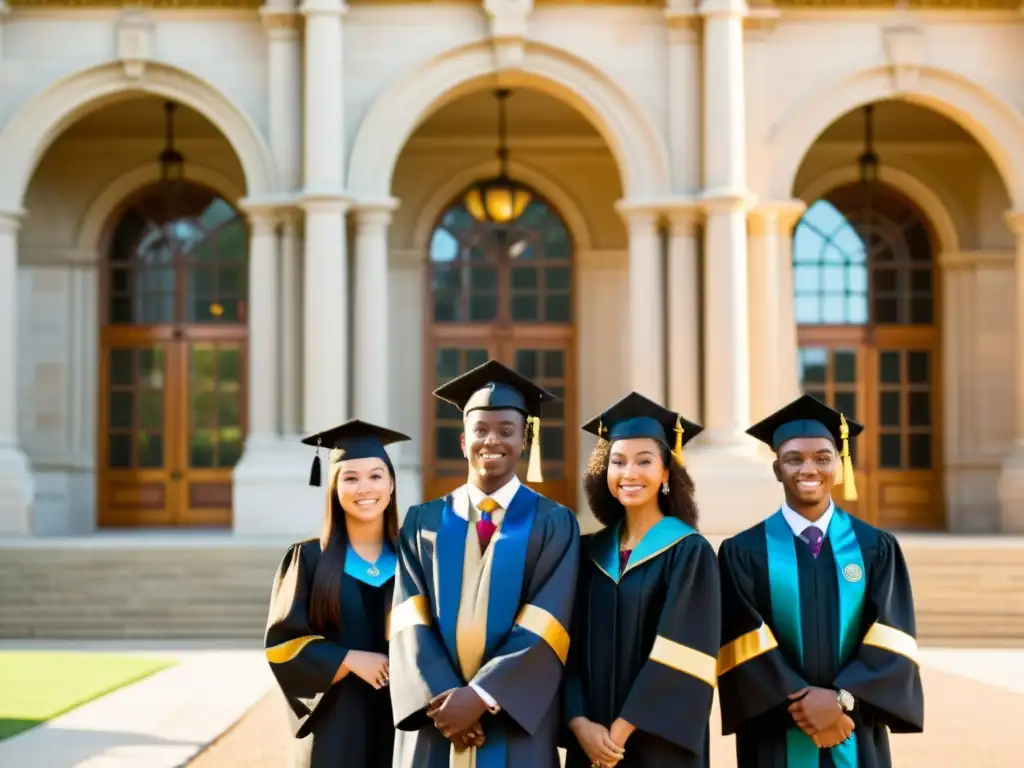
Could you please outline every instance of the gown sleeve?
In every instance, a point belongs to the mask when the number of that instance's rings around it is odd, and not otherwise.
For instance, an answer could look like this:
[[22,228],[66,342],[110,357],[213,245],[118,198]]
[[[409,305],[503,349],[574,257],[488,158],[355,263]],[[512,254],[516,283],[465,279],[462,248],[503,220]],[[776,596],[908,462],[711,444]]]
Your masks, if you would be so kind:
[[418,547],[420,513],[423,507],[412,507],[406,517],[397,542],[397,564],[389,633],[390,687],[395,727],[401,730],[414,732],[430,722],[425,712],[431,699],[444,692],[462,686],[462,681],[453,669],[447,652],[432,620],[431,602]]
[[719,693],[721,702],[723,735],[732,734],[751,721],[786,703],[789,695],[809,685],[784,658],[775,636],[756,606],[755,578],[741,548],[732,540],[726,540],[721,545],[718,558],[722,589],[722,646],[718,656]]
[[330,688],[335,675],[348,653],[348,649],[313,631],[308,622],[310,589],[313,574],[309,573],[303,562],[301,544],[295,544],[290,548],[280,564],[274,581],[269,616],[265,634],[265,652],[273,674],[298,722],[298,731],[303,732],[306,721],[315,711]]
[[672,556],[666,597],[649,657],[642,667],[627,696],[620,717],[640,730],[668,741],[695,754],[700,754],[704,748],[716,682],[716,664],[721,635],[721,599],[718,569],[713,548],[701,535],[690,534]]
[[531,736],[535,733],[560,689],[570,643],[567,629],[570,625],[579,562],[580,536],[576,518],[568,509],[559,506],[547,517],[542,548],[524,594],[524,603],[511,631],[471,681],[494,699],[502,711]]
[[923,729],[924,712],[923,689],[920,675],[913,599],[908,569],[898,542],[888,533],[880,530],[876,564],[869,574],[869,589],[864,608],[865,625],[869,627],[855,655],[840,672],[834,682],[834,688],[848,690],[857,701],[857,706],[872,709],[878,722],[887,726],[893,733],[920,733]]
[[589,567],[585,558],[580,562],[573,613],[572,613],[570,635],[571,640],[567,658],[563,694],[563,722],[567,724],[577,717],[586,716],[588,711],[582,678],[580,642],[586,635],[585,623],[588,618],[587,613],[589,581]]

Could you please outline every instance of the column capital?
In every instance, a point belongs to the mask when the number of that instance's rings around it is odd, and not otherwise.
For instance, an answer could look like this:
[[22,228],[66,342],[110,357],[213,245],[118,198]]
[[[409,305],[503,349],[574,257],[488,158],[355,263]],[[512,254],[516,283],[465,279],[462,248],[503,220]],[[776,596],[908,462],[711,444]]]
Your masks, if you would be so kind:
[[18,210],[0,210],[0,233],[5,234],[15,233],[19,231],[22,221],[27,215],[27,211],[20,209]]
[[311,16],[335,16],[340,18],[346,14],[348,9],[345,0],[301,0],[298,10],[299,13],[307,18]]
[[807,208],[806,202],[795,199],[786,201],[767,201],[759,202],[748,212],[748,222],[751,233],[756,235],[777,234],[788,234],[804,214]]
[[745,213],[753,208],[757,202],[757,197],[745,189],[734,189],[723,188],[719,189],[708,189],[701,194],[699,199],[705,214],[735,212]]
[[329,213],[333,212],[343,214],[348,212],[353,204],[352,198],[346,194],[309,191],[304,191],[296,199],[297,205],[307,213]]
[[713,17],[730,17],[741,19],[749,14],[749,8],[746,0],[700,0],[697,11],[699,15],[706,18]]
[[649,227],[653,228],[661,221],[662,207],[657,201],[636,201],[624,199],[615,203],[614,207],[629,228]]
[[693,234],[695,226],[703,220],[704,211],[700,202],[697,198],[687,197],[674,200],[665,208],[665,217],[669,226],[671,235],[676,236],[689,236]]
[[364,199],[353,201],[353,207],[357,224],[361,227],[386,226],[390,223],[392,214],[400,205],[400,199],[389,197],[377,200]]
[[1024,236],[1024,210],[1010,210],[1004,213],[1004,219],[1009,229],[1019,236]]
[[271,39],[284,40],[297,40],[299,36],[301,17],[295,8],[266,4],[259,9],[258,14],[265,30]]

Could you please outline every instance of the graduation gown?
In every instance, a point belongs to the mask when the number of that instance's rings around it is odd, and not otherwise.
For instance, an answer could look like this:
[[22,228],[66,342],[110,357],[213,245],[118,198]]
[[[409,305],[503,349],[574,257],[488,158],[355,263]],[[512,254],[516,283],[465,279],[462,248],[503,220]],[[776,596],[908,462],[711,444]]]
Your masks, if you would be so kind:
[[[583,539],[583,553],[574,611],[571,650],[564,692],[566,724],[579,715],[608,727],[620,716],[637,728],[627,742],[622,768],[705,768],[710,765],[708,724],[716,680],[716,662],[720,639],[720,586],[714,550],[694,529],[676,518],[666,517],[650,529],[632,552],[624,570],[619,572],[620,523]],[[567,738],[567,768],[589,768],[590,761],[570,731]]]
[[[762,523],[722,543],[719,553],[723,598],[723,645],[719,657],[719,682],[724,734],[735,733],[739,768],[886,768],[892,766],[887,733],[917,733],[923,730],[923,694],[918,664],[914,609],[909,574],[896,538],[855,518],[836,507],[817,560],[786,523],[780,511]],[[819,750],[797,727],[788,711],[788,695],[807,686],[847,690],[855,697],[854,734],[847,742],[830,750]]]
[[[480,553],[474,528],[468,521],[469,496],[464,486],[447,497],[410,508],[397,543],[399,561],[391,623],[390,662],[394,721],[397,728],[395,767],[440,768],[465,764],[483,768],[558,768],[557,746],[561,708],[558,694],[569,644],[568,632],[579,558],[579,528],[571,510],[520,485],[485,553]],[[481,720],[486,739],[484,747],[457,755],[426,714],[427,703],[438,694],[473,682],[494,699],[500,709],[496,714],[485,713]],[[475,659],[463,624],[469,614],[484,617]],[[477,579],[473,596],[467,596],[463,581]],[[476,561],[484,569],[478,573],[466,570]],[[476,547],[478,551],[467,556],[467,547]]]
[[393,590],[396,559],[393,551],[386,547],[376,564],[377,575],[370,574],[371,566],[349,547],[340,592],[340,631],[326,637],[309,626],[309,600],[313,576],[321,551],[318,539],[292,545],[279,567],[275,580],[265,641],[267,659],[288,704],[291,727],[297,742],[293,743],[291,767],[300,768],[391,768],[394,738],[389,690],[385,688],[377,690],[351,672],[334,685],[330,682],[350,649],[387,654],[386,625]]

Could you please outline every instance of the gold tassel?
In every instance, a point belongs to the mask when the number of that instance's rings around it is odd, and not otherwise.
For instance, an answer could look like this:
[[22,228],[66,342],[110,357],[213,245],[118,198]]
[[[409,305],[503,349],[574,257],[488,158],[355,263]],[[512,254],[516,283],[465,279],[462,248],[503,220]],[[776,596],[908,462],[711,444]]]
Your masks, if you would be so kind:
[[681,418],[677,414],[677,419],[675,429],[675,444],[672,453],[675,460],[680,467],[684,467],[685,465],[683,454],[683,436],[684,430],[681,424]]
[[527,478],[527,482],[532,483],[543,483],[540,435],[540,421],[539,417],[531,417],[532,425],[532,442],[528,465]]
[[603,419],[599,416],[599,422],[597,431],[599,438],[603,438],[604,427],[603,424]]
[[849,428],[845,418],[841,413],[840,435],[842,442],[841,466],[842,472],[842,477],[841,481],[844,487],[844,499],[848,501],[857,501],[858,497],[849,445]]

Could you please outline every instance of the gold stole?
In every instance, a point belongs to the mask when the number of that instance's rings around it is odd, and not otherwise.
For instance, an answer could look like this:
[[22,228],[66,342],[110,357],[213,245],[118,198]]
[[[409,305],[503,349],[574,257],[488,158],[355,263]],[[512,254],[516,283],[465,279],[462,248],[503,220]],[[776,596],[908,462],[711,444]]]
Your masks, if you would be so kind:
[[[472,503],[467,489],[462,488],[460,500],[457,496],[453,500],[456,504],[464,502],[469,524],[467,528],[461,593],[456,628],[456,646],[459,664],[464,679],[471,680],[482,666],[485,647],[490,582],[492,570],[494,546],[506,510],[499,508],[492,513],[492,520],[497,528],[486,551],[481,553],[475,524],[480,518],[480,512]],[[476,768],[476,748],[471,748],[458,752],[451,746],[449,768]]]

